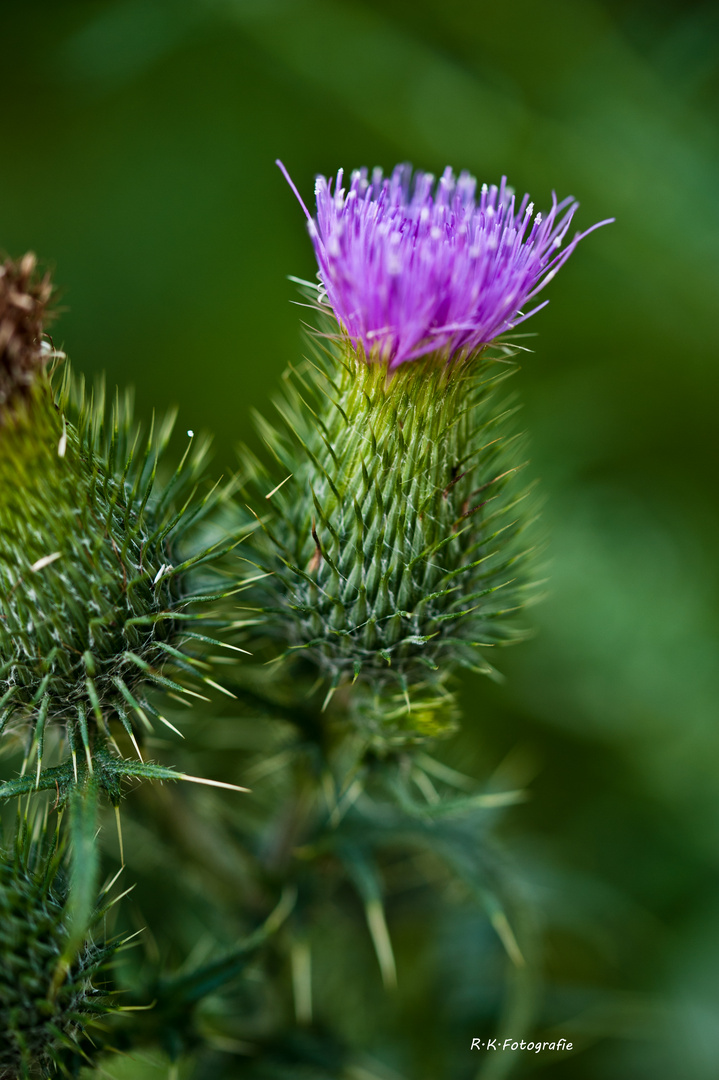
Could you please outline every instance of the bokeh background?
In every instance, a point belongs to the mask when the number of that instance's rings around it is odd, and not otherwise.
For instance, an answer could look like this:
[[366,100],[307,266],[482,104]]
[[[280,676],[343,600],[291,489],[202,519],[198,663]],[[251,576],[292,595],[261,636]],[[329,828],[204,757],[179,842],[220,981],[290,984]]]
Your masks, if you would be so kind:
[[[462,0],[36,0],[3,6],[3,109],[0,180],[0,245],[14,256],[32,248],[55,267],[65,309],[53,332],[79,369],[137,386],[139,412],[177,402],[182,426],[215,433],[218,471],[235,469],[238,441],[257,446],[250,409],[267,410],[284,366],[302,351],[294,287],[285,276],[313,277],[314,263],[301,212],[273,162],[281,156],[309,203],[315,173],[406,160],[437,173],[448,163],[492,182],[504,173],[541,208],[555,191],[580,199],[579,227],[613,214],[617,223],[588,238],[550,288],[551,304],[528,327],[539,333],[518,377],[532,449],[531,472],[541,480],[551,570],[547,600],[535,610],[536,639],[497,659],[508,680],[499,689],[474,678],[463,687],[467,718],[463,733],[441,748],[445,761],[478,775],[528,783],[532,799],[506,817],[505,839],[524,875],[545,939],[542,1023],[573,1039],[580,1052],[559,1062],[523,1060],[518,1071],[585,1080],[714,1080],[719,1074],[719,709],[716,534],[719,230],[719,9],[716,4],[643,0],[506,0],[501,4]],[[465,961],[456,1007],[481,992],[482,970],[469,979]]]

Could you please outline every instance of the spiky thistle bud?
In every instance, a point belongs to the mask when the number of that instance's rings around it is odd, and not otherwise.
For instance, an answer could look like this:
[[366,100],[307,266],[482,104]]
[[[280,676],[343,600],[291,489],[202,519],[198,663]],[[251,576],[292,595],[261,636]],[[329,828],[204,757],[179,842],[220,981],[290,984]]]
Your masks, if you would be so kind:
[[[91,772],[94,748],[113,738],[112,726],[118,722],[133,742],[152,717],[164,720],[145,692],[154,685],[174,693],[200,696],[191,679],[212,683],[207,664],[192,653],[199,639],[212,640],[192,627],[199,597],[193,584],[195,568],[209,565],[237,540],[225,539],[204,550],[187,544],[187,533],[217,504],[219,493],[195,496],[207,444],[195,447],[192,437],[180,465],[164,484],[157,480],[158,461],[168,445],[172,420],[144,439],[134,423],[130,399],[116,400],[108,420],[102,393],[88,396],[66,367],[58,380],[47,371],[48,359],[57,356],[42,339],[42,313],[52,289],[47,278],[35,281],[31,256],[16,264],[5,262],[0,275],[0,677],[0,730],[30,731],[29,749],[36,751],[38,785],[47,730],[63,730],[69,744],[77,780],[77,753],[82,754]],[[162,670],[168,661],[174,666],[170,676]]]
[[314,305],[324,321],[315,336],[317,357],[295,372],[288,401],[281,405],[283,433],[263,424],[263,433],[289,480],[273,496],[267,518],[270,622],[290,651],[302,649],[328,678],[331,690],[353,679],[366,688],[354,697],[358,717],[377,733],[435,734],[446,723],[450,701],[444,689],[448,675],[458,664],[490,669],[478,650],[516,638],[511,617],[525,603],[529,578],[522,535],[529,517],[519,473],[523,461],[503,386],[514,350],[500,338],[534,312],[523,309],[565,262],[581,238],[579,234],[561,249],[577,205],[568,199],[535,216],[527,195],[518,206],[506,184],[477,191],[475,178],[446,170],[436,186],[432,177],[399,165],[390,178],[353,172],[349,192],[318,177],[316,220],[304,207],[320,270]]
[[24,829],[19,832],[10,851],[0,849],[0,1080],[40,1080],[49,1076],[74,1076],[90,1061],[95,1048],[88,1031],[95,1020],[115,1010],[107,990],[107,969],[118,946],[88,932],[78,953],[70,961],[66,961],[69,916],[61,852],[51,836],[32,840]]

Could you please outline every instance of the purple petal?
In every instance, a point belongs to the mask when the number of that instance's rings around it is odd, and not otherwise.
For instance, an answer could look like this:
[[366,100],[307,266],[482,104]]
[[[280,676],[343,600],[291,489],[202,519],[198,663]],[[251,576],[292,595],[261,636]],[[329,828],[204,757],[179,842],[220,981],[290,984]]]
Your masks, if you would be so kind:
[[536,214],[526,194],[518,207],[504,176],[499,187],[483,185],[478,194],[476,178],[463,171],[457,179],[448,167],[437,182],[430,173],[413,173],[409,164],[398,165],[387,179],[379,169],[353,171],[347,189],[340,169],[334,183],[319,175],[315,184],[317,216],[312,220],[285,168],[278,163],[309,219],[308,224],[325,296],[344,332],[369,360],[388,363],[391,368],[433,351],[450,358],[458,352],[468,356],[534,314],[544,303],[523,315],[522,307],[548,283],[571,254],[579,241],[605,221],[576,236],[561,250],[578,204],[569,197],[558,203],[555,195],[547,215]]

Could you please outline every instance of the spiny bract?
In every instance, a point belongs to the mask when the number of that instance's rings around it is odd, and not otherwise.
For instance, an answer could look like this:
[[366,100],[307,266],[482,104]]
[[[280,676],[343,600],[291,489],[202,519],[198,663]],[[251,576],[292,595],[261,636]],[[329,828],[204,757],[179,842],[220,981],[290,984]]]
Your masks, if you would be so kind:
[[455,366],[435,355],[404,365],[389,376],[386,365],[367,363],[344,338],[327,348],[324,363],[303,365],[290,385],[289,399],[279,405],[285,423],[282,435],[263,422],[261,431],[289,479],[272,497],[264,528],[269,541],[260,565],[272,574],[264,584],[269,623],[290,648],[312,658],[333,687],[355,679],[380,696],[382,708],[360,694],[355,704],[368,716],[419,729],[434,735],[443,724],[437,713],[452,709],[443,683],[457,664],[491,670],[476,650],[518,637],[506,617],[524,602],[527,585],[524,549],[518,539],[529,516],[519,506],[527,493],[516,477],[521,464],[516,436],[509,434],[511,409],[501,385],[513,366],[506,357],[481,355]]
[[48,843],[30,842],[19,836],[12,850],[0,850],[0,1080],[40,1080],[52,1076],[75,1076],[89,1060],[95,1048],[85,1032],[95,1019],[114,1010],[106,988],[106,970],[117,948],[111,943],[96,944],[89,936],[79,954],[68,966],[63,961],[67,940],[66,895],[59,852]]

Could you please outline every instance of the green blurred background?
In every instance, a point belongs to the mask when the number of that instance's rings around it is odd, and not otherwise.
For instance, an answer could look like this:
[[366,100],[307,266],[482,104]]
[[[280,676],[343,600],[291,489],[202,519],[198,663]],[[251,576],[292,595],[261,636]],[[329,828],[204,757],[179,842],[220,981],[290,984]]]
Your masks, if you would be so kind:
[[[481,775],[530,784],[532,800],[508,816],[505,831],[545,932],[543,1024],[575,1040],[581,1054],[540,1068],[552,1076],[585,1080],[715,1080],[719,1073],[719,761],[716,534],[719,217],[719,9],[716,5],[637,0],[506,0],[501,4],[452,0],[124,0],[112,2],[3,3],[3,132],[0,177],[0,245],[15,256],[31,248],[55,267],[65,309],[53,332],[79,369],[137,386],[140,413],[179,402],[182,427],[215,432],[218,470],[233,470],[240,438],[256,446],[250,408],[266,410],[284,365],[301,352],[294,287],[285,276],[312,277],[315,265],[300,210],[273,162],[281,156],[309,203],[315,173],[405,160],[436,172],[449,163],[491,182],[505,174],[543,208],[553,189],[580,199],[579,228],[613,214],[617,223],[586,240],[548,292],[553,302],[530,325],[539,334],[517,380],[532,441],[532,473],[541,479],[551,567],[548,599],[535,612],[537,638],[497,659],[509,679],[502,688],[467,681],[465,731],[441,749],[446,761]],[[520,1076],[541,1067],[527,1055]]]

